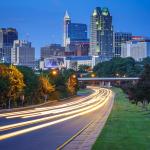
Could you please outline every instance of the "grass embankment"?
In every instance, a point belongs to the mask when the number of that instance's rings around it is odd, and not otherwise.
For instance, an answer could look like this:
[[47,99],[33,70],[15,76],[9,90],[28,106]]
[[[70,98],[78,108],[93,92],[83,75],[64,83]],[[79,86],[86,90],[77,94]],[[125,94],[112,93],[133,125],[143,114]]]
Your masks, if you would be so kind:
[[80,89],[77,93],[77,95],[82,96],[92,94],[93,91],[90,89]]
[[129,103],[128,99],[125,96],[121,89],[114,88],[114,92],[116,93],[115,103],[111,114],[101,134],[98,138],[94,146],[93,145],[93,150],[150,150],[150,113],[141,110],[143,109],[133,104]]

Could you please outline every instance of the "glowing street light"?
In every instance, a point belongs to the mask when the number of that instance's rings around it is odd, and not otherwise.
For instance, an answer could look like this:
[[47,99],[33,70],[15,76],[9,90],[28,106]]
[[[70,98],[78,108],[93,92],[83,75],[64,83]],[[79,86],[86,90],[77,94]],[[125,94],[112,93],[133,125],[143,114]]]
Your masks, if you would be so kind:
[[72,76],[72,78],[76,79],[74,78],[78,77],[74,74]]
[[52,70],[52,75],[55,76],[59,73],[58,72],[57,70]]
[[126,75],[122,76],[125,78],[126,78]]
[[96,77],[96,76],[93,72],[91,75],[92,78]]
[[119,74],[117,72],[116,76],[119,77]]

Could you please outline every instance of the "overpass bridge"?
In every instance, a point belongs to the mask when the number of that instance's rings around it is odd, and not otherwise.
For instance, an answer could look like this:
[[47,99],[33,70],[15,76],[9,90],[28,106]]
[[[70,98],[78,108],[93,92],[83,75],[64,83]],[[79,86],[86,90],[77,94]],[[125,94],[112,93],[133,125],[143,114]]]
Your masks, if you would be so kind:
[[106,78],[102,77],[101,78],[95,77],[97,78],[78,78],[78,81],[81,82],[90,82],[95,83],[93,82],[98,83],[99,83],[100,86],[103,87],[105,86],[110,87],[112,82],[116,82],[127,81],[131,81],[133,83],[137,82],[140,78],[138,77],[104,77]]
[[109,77],[105,78],[78,78],[79,81],[135,81],[141,79],[138,77],[127,77],[129,78],[124,77],[120,78],[121,77],[118,78]]

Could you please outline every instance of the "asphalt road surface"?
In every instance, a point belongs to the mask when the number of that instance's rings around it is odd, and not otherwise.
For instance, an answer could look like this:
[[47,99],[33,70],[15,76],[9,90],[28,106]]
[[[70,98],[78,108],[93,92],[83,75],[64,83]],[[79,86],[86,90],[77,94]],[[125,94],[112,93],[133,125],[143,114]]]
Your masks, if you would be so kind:
[[97,118],[98,115],[103,111],[107,111],[105,106],[110,103],[112,94],[111,90],[101,88],[91,87],[94,92],[92,95],[73,101],[65,103],[63,103],[60,105],[43,107],[14,112],[4,113],[0,114],[0,150],[56,150],[58,146],[62,145],[66,141],[87,125],[88,123]]

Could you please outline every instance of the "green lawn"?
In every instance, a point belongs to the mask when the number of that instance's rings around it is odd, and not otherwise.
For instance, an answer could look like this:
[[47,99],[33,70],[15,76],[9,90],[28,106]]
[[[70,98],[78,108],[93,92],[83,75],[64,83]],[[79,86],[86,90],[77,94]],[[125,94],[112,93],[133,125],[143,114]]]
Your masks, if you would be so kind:
[[94,146],[93,145],[93,150],[150,150],[150,113],[148,112],[142,111],[142,109],[134,104],[130,104],[124,93],[123,94],[122,90],[114,88],[114,92],[116,93],[116,98],[114,106],[111,114],[101,134],[98,138]]
[[77,95],[83,95],[92,94],[93,91],[90,89],[80,89],[77,93]]

